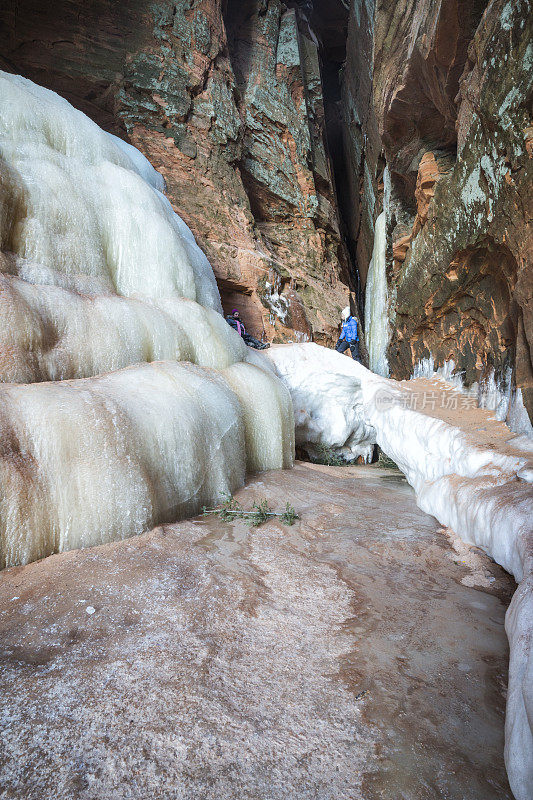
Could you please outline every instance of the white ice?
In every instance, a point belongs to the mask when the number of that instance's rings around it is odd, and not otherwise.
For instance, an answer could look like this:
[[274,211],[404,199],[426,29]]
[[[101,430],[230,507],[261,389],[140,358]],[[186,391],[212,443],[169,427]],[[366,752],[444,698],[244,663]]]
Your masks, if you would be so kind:
[[430,356],[419,361],[415,366],[413,373],[413,378],[424,377],[440,379],[457,389],[467,396],[475,398],[478,407],[494,411],[494,417],[499,420],[505,421],[509,428],[516,433],[533,438],[533,427],[523,403],[521,388],[512,386],[512,370],[508,367],[498,381],[494,369],[490,369],[488,373],[484,379],[467,387],[464,380],[464,373],[456,370],[453,358],[436,367],[434,356]]
[[274,366],[277,374],[287,386],[291,395],[294,412],[296,444],[312,456],[316,455],[321,446],[333,449],[350,462],[360,456],[365,460],[371,459],[375,440],[375,429],[365,421],[361,380],[352,368],[352,360],[341,356],[335,360],[336,370],[332,371],[330,358],[332,351],[314,344],[303,344],[271,347],[265,354]]
[[155,299],[144,297],[127,298],[114,294],[87,295],[57,286],[37,284],[0,272],[0,381],[23,383],[46,380],[59,380],[87,377],[140,362],[166,359],[185,360],[207,367],[222,368],[247,358],[249,349],[217,311],[200,306],[197,302],[174,295]]
[[161,192],[162,184],[145,158],[132,147],[107,134],[88,118],[56,94],[18,76],[0,73],[0,95],[2,99],[0,118],[0,170],[5,190],[0,201],[1,249],[16,254],[17,275],[31,282],[56,284],[74,290],[156,298],[173,295],[197,301],[203,306],[221,310],[215,278],[206,258],[197,247],[188,228],[179,218]]
[[[498,436],[485,444],[462,424],[460,413],[455,422],[440,417],[431,397],[423,410],[414,403],[408,382],[401,383],[378,376],[350,358],[314,344],[274,346],[267,354],[278,374],[288,387],[294,404],[297,442],[304,447],[319,442],[342,453],[364,451],[373,440],[395,461],[415,490],[419,506],[455,532],[465,541],[481,548],[512,574],[520,584],[507,613],[506,625],[511,651],[506,726],[506,762],[510,783],[517,800],[528,800],[533,794],[533,578],[533,444],[526,436],[500,435],[503,424],[496,422]],[[442,384],[441,393],[453,392],[453,388]],[[436,381],[430,395],[437,394],[440,384]]]
[[365,294],[365,337],[369,355],[369,362],[371,370],[379,375],[388,376],[389,372],[387,357],[387,351],[390,335],[388,316],[388,296],[386,272],[386,213],[384,210],[376,220],[373,250],[368,272]]
[[142,532],[158,524],[192,514],[243,484],[246,467],[251,471],[292,466],[294,446],[292,406],[288,392],[263,359],[252,353],[224,320],[214,273],[192,234],[163,195],[164,182],[139,151],[101,129],[59,96],[18,76],[0,73],[0,488],[0,566],[20,564],[63,550],[97,544]]

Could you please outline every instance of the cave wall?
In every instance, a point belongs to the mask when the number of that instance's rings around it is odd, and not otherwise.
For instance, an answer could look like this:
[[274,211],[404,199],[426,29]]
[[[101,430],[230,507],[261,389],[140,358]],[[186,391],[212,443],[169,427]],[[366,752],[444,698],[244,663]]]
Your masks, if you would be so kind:
[[382,195],[382,181],[383,165],[381,156],[382,146],[372,100],[375,2],[370,0],[301,0],[301,5],[306,8],[310,27],[318,39],[321,61],[327,136],[334,176],[341,232],[348,251],[359,308],[364,306],[364,285],[373,248],[374,228]]
[[351,242],[361,281],[364,287],[372,254],[374,238],[374,225],[380,210],[380,202],[383,197],[381,152],[382,148],[372,98],[373,76],[374,70],[373,57],[375,6],[374,0],[354,0],[351,5],[348,22],[346,63],[342,75],[342,102],[344,113],[344,138],[347,160],[348,188],[350,217],[348,222]]
[[168,195],[177,212],[186,220],[213,265],[226,311],[239,307],[255,335],[276,340],[313,338],[328,344],[337,334],[339,312],[349,301],[352,269],[340,229],[324,123],[324,108],[317,42],[296,2],[292,9],[278,0],[177,0],[129,0],[123,3],[101,0],[85,3],[60,0],[51,5],[29,0],[8,0],[0,11],[1,68],[21,74],[61,94],[105,128],[135,144],[165,177]]
[[528,0],[239,0],[131,0],[127,2],[60,0],[51,7],[33,0],[8,0],[0,11],[1,65],[56,90],[104,127],[138,146],[165,177],[170,201],[192,229],[214,267],[226,312],[237,306],[254,334],[276,341],[311,338],[329,345],[337,335],[339,310],[350,301],[362,309],[366,276],[373,248],[375,222],[384,205],[385,174],[391,187],[387,195],[387,262],[392,336],[388,356],[393,377],[408,377],[419,360],[433,354],[438,364],[453,359],[469,384],[495,370],[498,378],[510,370],[533,414],[531,218],[531,164],[533,133],[531,114],[531,9]]
[[[531,182],[530,107],[532,83],[531,18],[523,0],[512,3],[496,0],[488,5],[465,51],[465,33],[474,22],[467,13],[475,4],[441,3],[440,17],[433,25],[434,37],[425,36],[424,68],[418,72],[417,88],[424,84],[430,68],[436,76],[432,92],[435,119],[428,130],[419,129],[416,108],[410,109],[411,135],[390,136],[396,124],[393,95],[382,118],[385,151],[395,173],[402,174],[404,192],[411,183],[417,166],[415,185],[416,214],[405,259],[392,262],[392,280],[396,288],[394,319],[395,335],[390,348],[390,361],[397,375],[407,376],[414,362],[431,352],[441,362],[452,357],[470,384],[493,369],[501,377],[510,366],[531,414],[533,407],[532,349],[533,345],[533,275],[530,222],[532,215]],[[417,95],[408,95],[401,102],[417,106]]]
[[[388,274],[392,336],[388,354],[392,377],[407,378],[419,360],[433,354],[438,365],[452,358],[468,384],[484,379],[494,368],[497,380],[513,372],[513,382],[520,387],[528,412],[533,419],[533,277],[530,221],[532,216],[531,181],[533,138],[531,114],[532,84],[532,14],[527,0],[480,2],[476,0],[381,0],[374,10],[371,100],[366,86],[356,86],[360,78],[346,77],[346,114],[355,108],[360,119],[366,118],[367,144],[358,173],[368,176],[362,188],[359,215],[367,224],[360,226],[357,245],[360,271],[364,276],[373,233],[372,221],[383,207],[382,180],[384,162],[390,174],[391,198],[387,204]],[[351,0],[357,22],[369,4]]]

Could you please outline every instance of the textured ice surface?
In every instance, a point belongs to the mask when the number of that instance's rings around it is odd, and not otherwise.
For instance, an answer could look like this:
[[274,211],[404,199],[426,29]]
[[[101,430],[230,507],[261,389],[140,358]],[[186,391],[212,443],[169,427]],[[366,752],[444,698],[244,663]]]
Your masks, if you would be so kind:
[[45,380],[61,380],[91,376],[140,362],[166,359],[185,360],[204,366],[222,368],[244,358],[248,349],[219,313],[210,308],[204,308],[194,301],[174,296],[155,300],[145,297],[127,298],[112,294],[88,295],[51,285],[34,284],[16,277],[0,273],[0,381],[23,383]]
[[136,362],[161,358],[175,358],[221,368],[245,358],[245,345],[220,317],[221,305],[215,278],[206,256],[195,243],[193,235],[162,194],[163,181],[140,152],[100,128],[61,97],[21,77],[0,73],[1,108],[0,119],[0,169],[4,191],[0,200],[1,251],[0,380],[20,382],[88,376]]
[[194,365],[163,362],[139,366],[83,381],[0,386],[1,422],[7,456],[0,463],[0,484],[3,490],[2,535],[3,566],[35,560],[55,552],[102,543],[140,533],[161,521],[171,521],[198,511],[202,504],[213,503],[220,491],[232,491],[244,481],[244,421],[239,402],[224,380],[214,372],[209,374]]
[[388,317],[388,300],[385,251],[386,245],[386,213],[382,212],[376,220],[373,252],[369,267],[365,296],[365,334],[369,355],[369,363],[372,371],[384,376],[388,376],[389,370],[386,353],[390,335]]
[[273,373],[248,363],[236,363],[224,370],[222,374],[240,401],[244,416],[246,454],[248,471],[252,472],[292,466],[294,447],[294,425],[291,398],[285,387]]
[[158,190],[154,172],[140,153],[131,158],[132,149],[124,147],[61,97],[21,77],[0,73],[2,112],[0,116],[0,143],[3,179],[7,186],[2,196],[2,249],[16,254],[32,265],[22,276],[31,281],[32,273],[39,283],[68,283],[71,289],[92,287],[94,291],[115,292],[126,296],[141,295],[155,298],[175,294],[220,310],[220,302],[214,276],[205,257],[201,258],[184,225],[173,211],[168,201]]
[[165,183],[140,152],[100,128],[61,97],[18,76],[0,73],[0,439],[0,565],[21,564],[55,552],[120,539],[145,530],[162,521],[175,521],[217,501],[220,492],[231,492],[244,482],[246,463],[251,471],[293,465],[294,432],[292,406],[286,388],[225,322],[213,271],[190,231],[161,192]]
[[[479,546],[521,582],[507,614],[507,628],[511,650],[506,729],[506,761],[512,788],[518,800],[529,800],[533,789],[533,648],[531,624],[533,599],[533,444],[525,436],[515,437],[503,424],[493,420],[488,412],[458,404],[455,412],[449,411],[455,390],[442,381],[416,381],[399,383],[376,375],[354,360],[314,344],[275,346],[267,352],[279,375],[286,383],[293,399],[297,429],[297,440],[304,445],[306,436],[312,444],[318,440],[342,453],[347,449],[356,453],[358,438],[364,448],[372,437],[399,466],[415,490],[419,507],[456,532],[464,541]],[[329,419],[341,421],[335,426]]]
[[331,357],[332,351],[314,344],[300,344],[273,347],[264,353],[274,366],[278,375],[285,383],[291,394],[294,410],[296,443],[312,454],[322,445],[333,449],[349,461],[361,456],[366,460],[371,457],[376,439],[374,428],[365,421],[361,377],[353,368],[353,360],[342,356],[334,361],[335,371],[332,370]]
[[533,427],[530,421],[522,399],[521,389],[513,386],[512,381],[512,372],[509,367],[497,381],[494,369],[490,370],[486,377],[478,383],[474,383],[467,388],[464,384],[464,374],[456,371],[453,359],[436,368],[434,359],[432,355],[418,362],[415,366],[413,373],[413,377],[439,378],[468,396],[476,399],[477,404],[480,408],[492,410],[496,419],[504,421],[513,432],[533,438]]
[[[335,468],[299,463],[292,471],[261,473],[237,495],[245,508],[264,498],[277,510],[290,498],[302,518],[289,529],[273,520],[256,529],[239,520],[227,523],[211,516],[157,528],[148,534],[94,549],[73,551],[3,573],[0,583],[0,696],[0,785],[8,800],[401,800],[511,800],[503,766],[503,723],[506,663],[503,603],[496,594],[465,585],[473,573],[449,546],[436,521],[419,510],[407,482],[388,471],[357,467]],[[501,568],[479,555],[480,570],[507,594],[511,582]]]

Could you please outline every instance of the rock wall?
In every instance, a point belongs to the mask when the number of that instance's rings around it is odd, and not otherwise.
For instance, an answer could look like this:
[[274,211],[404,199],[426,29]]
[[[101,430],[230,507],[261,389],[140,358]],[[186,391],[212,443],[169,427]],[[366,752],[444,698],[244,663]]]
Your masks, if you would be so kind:
[[277,0],[226,0],[131,1],[93,0],[86,4],[61,0],[53,4],[8,0],[0,12],[0,50],[3,68],[21,74],[60,93],[103,127],[138,146],[165,178],[168,194],[177,212],[186,220],[213,265],[226,311],[235,306],[242,311],[252,332],[276,340],[313,338],[328,343],[336,336],[340,309],[349,303],[353,272],[339,227],[334,185],[324,128],[325,117],[317,42],[297,4],[291,9]]
[[239,307],[254,334],[274,341],[311,339],[328,344],[336,337],[339,311],[350,299],[362,308],[366,277],[373,248],[375,222],[384,205],[384,169],[390,177],[386,245],[392,336],[387,357],[393,377],[408,377],[419,360],[432,355],[438,365],[452,358],[468,384],[487,378],[494,369],[497,382],[510,374],[533,417],[533,285],[530,236],[533,127],[528,105],[531,95],[531,9],[529,0],[282,0],[131,0],[126,4],[95,0],[87,4],[60,0],[51,7],[33,0],[8,0],[0,12],[2,65],[58,91],[106,128],[137,145],[164,176],[171,202],[192,229],[215,269],[225,310]]
[[318,38],[321,56],[327,133],[336,186],[340,224],[354,270],[353,278],[356,284],[359,306],[363,306],[364,286],[373,247],[374,224],[378,215],[383,165],[380,155],[382,148],[372,101],[375,0],[301,0],[301,13],[307,13],[310,28]]
[[[511,370],[513,383],[520,387],[529,415],[533,419],[533,276],[530,220],[532,216],[531,165],[533,134],[530,106],[532,83],[532,8],[527,0],[480,2],[465,0],[406,0],[380,3],[374,15],[374,39],[371,101],[366,87],[359,87],[348,101],[367,122],[367,148],[360,173],[368,178],[361,196],[360,217],[366,216],[366,228],[359,229],[359,268],[364,275],[372,234],[372,220],[381,209],[382,158],[387,162],[391,178],[391,199],[388,209],[388,271],[392,336],[388,355],[393,377],[408,378],[418,360],[433,355],[438,365],[452,358],[468,384],[486,379],[494,369],[496,380],[503,383]],[[358,21],[369,4],[353,0],[351,13]],[[375,118],[382,152],[377,158],[371,119]]]

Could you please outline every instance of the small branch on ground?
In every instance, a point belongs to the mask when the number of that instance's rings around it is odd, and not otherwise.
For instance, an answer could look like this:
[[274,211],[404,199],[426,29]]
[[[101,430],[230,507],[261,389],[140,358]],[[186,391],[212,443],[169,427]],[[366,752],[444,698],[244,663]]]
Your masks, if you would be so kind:
[[223,503],[219,508],[209,509],[203,506],[202,513],[204,516],[212,514],[219,516],[222,521],[231,521],[241,518],[246,520],[250,526],[257,527],[268,520],[277,517],[285,524],[291,526],[299,517],[294,508],[287,502],[284,512],[276,512],[271,509],[266,499],[254,503],[251,510],[245,510],[237,500],[232,496],[227,494],[223,496]]

